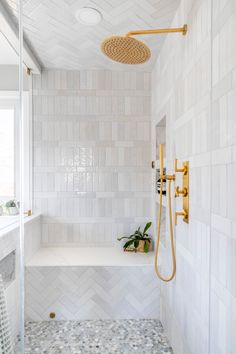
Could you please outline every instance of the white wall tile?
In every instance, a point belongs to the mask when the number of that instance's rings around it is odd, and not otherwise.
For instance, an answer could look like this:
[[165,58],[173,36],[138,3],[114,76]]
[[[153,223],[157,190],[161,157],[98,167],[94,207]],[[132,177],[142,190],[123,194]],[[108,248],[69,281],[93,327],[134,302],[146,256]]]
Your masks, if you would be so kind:
[[[34,138],[34,192],[35,206],[40,209],[47,218],[43,223],[42,239],[44,246],[50,245],[81,244],[98,245],[107,244],[114,245],[117,229],[116,225],[129,222],[135,227],[151,218],[151,211],[148,205],[148,198],[151,188],[151,169],[147,169],[150,165],[150,81],[150,73],[120,72],[100,70],[76,71],[54,70],[43,70],[41,80],[34,78],[34,128],[36,132]],[[68,225],[74,225],[74,218],[80,223],[81,218],[87,218],[87,222],[77,235],[68,231]],[[103,227],[105,218],[113,218],[114,228],[110,235],[107,229]],[[94,218],[99,218],[100,222],[94,230]],[[140,221],[135,221],[138,216]]]
[[227,191],[227,172],[226,165],[217,165],[212,168],[212,192],[213,190],[212,197],[212,210],[214,214],[217,214],[223,216],[221,217],[225,217],[227,213],[227,203],[226,199]]
[[[236,232],[235,221],[236,214],[235,202],[236,198],[235,191],[236,172],[235,167],[235,112],[236,55],[234,34],[236,23],[236,11],[235,0],[212,0],[188,1],[182,0],[173,21],[173,26],[186,19],[189,30],[184,40],[168,35],[152,73],[152,137],[155,141],[155,125],[166,115],[167,121],[166,142],[167,156],[171,167],[174,158],[190,161],[190,225],[179,224],[176,231],[177,267],[176,279],[172,284],[164,285],[161,294],[161,314],[163,323],[176,353],[183,354],[226,354],[235,352],[235,334],[236,327],[234,310],[235,296],[235,236]],[[170,253],[162,250],[163,263],[168,263],[164,257]],[[154,142],[152,148],[153,160],[156,154]],[[181,203],[176,200],[175,209],[181,208]]]
[[229,164],[227,170],[228,175],[227,178],[227,214],[228,218],[235,221],[236,219],[236,210],[235,206],[236,194],[236,187],[235,183],[236,171],[236,164]]

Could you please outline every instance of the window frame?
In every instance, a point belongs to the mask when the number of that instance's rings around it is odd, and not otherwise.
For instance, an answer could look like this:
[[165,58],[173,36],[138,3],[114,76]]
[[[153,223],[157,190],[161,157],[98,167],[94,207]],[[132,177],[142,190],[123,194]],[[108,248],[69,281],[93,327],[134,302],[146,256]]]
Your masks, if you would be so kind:
[[[23,116],[24,138],[24,201],[24,205],[26,210],[32,209],[32,151],[31,153],[32,145],[32,125],[30,119],[30,107],[29,92],[23,92]],[[20,158],[20,151],[19,147],[20,141],[20,134],[19,130],[20,126],[19,117],[19,91],[0,91],[0,108],[10,108],[14,107],[14,194],[13,198],[19,201],[20,193],[20,164],[19,166]]]

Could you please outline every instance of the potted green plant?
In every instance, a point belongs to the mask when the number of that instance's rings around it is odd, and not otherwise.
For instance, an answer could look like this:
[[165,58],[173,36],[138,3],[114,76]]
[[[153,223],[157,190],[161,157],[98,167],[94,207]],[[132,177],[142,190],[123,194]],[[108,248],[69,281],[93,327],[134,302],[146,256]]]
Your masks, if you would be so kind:
[[124,245],[123,247],[124,251],[128,251],[141,252],[148,253],[150,249],[151,241],[151,237],[148,235],[147,230],[151,227],[152,223],[148,222],[145,226],[142,232],[140,226],[134,233],[129,236],[125,236],[118,238],[118,241],[125,239],[127,240]]
[[12,216],[15,215],[19,214],[19,209],[18,209],[16,201],[12,200],[9,200],[5,205],[6,208],[8,212],[8,214]]

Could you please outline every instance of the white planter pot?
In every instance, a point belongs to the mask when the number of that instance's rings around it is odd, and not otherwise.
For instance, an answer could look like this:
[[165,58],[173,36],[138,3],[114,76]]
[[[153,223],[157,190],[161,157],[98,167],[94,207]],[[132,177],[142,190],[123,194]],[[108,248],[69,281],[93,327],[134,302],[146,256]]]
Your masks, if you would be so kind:
[[9,207],[8,210],[9,215],[11,215],[11,216],[19,214],[19,209],[16,207]]

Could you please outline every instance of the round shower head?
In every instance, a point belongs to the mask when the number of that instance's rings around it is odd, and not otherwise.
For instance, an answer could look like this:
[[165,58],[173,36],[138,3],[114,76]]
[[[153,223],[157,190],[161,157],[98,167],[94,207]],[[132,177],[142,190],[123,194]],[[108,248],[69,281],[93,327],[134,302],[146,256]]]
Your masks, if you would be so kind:
[[151,57],[151,52],[147,45],[141,41],[129,36],[112,36],[102,41],[101,48],[104,54],[114,61],[126,64],[141,64],[147,61]]

